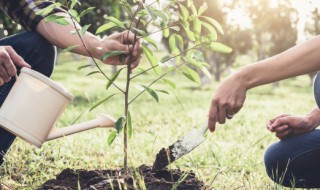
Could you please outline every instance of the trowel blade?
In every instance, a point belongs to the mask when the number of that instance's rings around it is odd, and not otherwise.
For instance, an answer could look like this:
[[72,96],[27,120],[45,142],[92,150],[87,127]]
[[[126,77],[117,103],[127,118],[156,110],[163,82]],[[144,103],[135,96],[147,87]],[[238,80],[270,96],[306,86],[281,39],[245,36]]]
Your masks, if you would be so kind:
[[152,171],[153,170],[154,171],[159,170],[167,166],[171,163],[190,152],[202,143],[205,139],[205,138],[201,132],[195,129],[193,129],[186,135],[181,139],[177,141],[173,144],[171,145],[167,148],[162,148],[156,156],[156,159],[153,165]]

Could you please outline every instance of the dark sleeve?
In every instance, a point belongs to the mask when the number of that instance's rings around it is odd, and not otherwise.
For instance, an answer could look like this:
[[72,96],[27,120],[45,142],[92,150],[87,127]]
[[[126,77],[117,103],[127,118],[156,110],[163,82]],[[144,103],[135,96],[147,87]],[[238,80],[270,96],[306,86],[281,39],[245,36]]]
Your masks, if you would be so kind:
[[16,22],[23,26],[27,31],[35,31],[36,29],[37,24],[44,18],[54,13],[60,12],[64,12],[66,11],[61,8],[53,8],[51,11],[44,15],[37,15],[36,13],[49,6],[53,6],[54,2],[50,1],[42,0],[0,0],[0,5],[2,10],[12,19]]

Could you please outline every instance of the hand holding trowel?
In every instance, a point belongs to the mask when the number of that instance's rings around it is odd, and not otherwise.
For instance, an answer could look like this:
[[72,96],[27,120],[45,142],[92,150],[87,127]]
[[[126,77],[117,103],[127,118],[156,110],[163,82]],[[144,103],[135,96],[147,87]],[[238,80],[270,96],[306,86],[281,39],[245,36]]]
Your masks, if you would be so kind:
[[158,154],[156,155],[156,159],[153,165],[152,171],[153,169],[153,171],[161,169],[165,167],[176,160],[185,155],[194,149],[202,143],[205,139],[204,135],[208,128],[208,126],[206,122],[200,129],[194,129],[192,130],[188,133],[181,139],[177,141],[173,144],[171,145],[167,148],[162,148]]

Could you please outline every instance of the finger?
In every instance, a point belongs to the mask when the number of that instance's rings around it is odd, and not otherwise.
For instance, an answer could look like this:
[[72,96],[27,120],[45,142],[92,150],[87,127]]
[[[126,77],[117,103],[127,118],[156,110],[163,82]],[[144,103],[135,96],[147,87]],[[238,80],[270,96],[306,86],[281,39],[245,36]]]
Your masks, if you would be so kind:
[[134,56],[140,56],[138,55],[142,53],[142,49],[140,44],[141,43],[137,42],[134,44],[133,55]]
[[290,114],[283,114],[276,116],[277,117],[270,119],[272,120],[268,120],[272,123],[271,124],[277,120],[278,119],[284,117],[290,116]]
[[268,130],[272,131],[270,130],[272,130],[271,124],[272,124],[270,120],[268,121],[267,121],[266,125]]
[[4,82],[2,78],[0,78],[0,85],[1,87],[4,83]]
[[216,122],[217,122],[218,108],[214,100],[213,100],[211,104],[211,107],[209,113],[208,127],[211,132],[213,132],[215,130]]
[[227,112],[226,117],[228,119],[232,119],[234,116],[234,112],[230,110],[232,109],[227,109],[227,110],[226,114]]
[[[15,76],[16,72],[16,69],[14,65],[8,52],[6,51],[1,51],[0,54],[0,61],[2,61],[2,67],[7,68],[6,71],[9,75],[10,76]],[[6,65],[8,66],[5,66]]]
[[5,68],[4,63],[0,65],[0,76],[3,80],[5,82],[9,82],[11,78],[8,74],[6,69]]
[[226,120],[226,110],[221,107],[219,107],[218,110],[219,110],[218,115],[218,121],[220,124],[224,124]]
[[21,56],[16,53],[14,49],[10,46],[6,46],[6,49],[9,54],[11,58],[14,63],[21,67],[26,67],[31,68],[31,67],[28,63],[27,64]]
[[292,135],[292,129],[291,128],[287,128],[289,129],[285,131],[280,133],[276,133],[276,137],[280,138],[278,139],[283,139],[288,137]]
[[131,31],[127,30],[123,32],[123,41],[124,39],[123,43],[126,44],[133,44],[135,36]]
[[140,63],[141,57],[141,56],[131,64],[131,70],[135,69],[138,65]]
[[287,125],[282,125],[282,126],[275,128],[273,128],[272,132],[281,133],[287,130],[288,130],[289,126]]
[[290,120],[288,120],[288,117],[281,117],[283,118],[279,118],[270,125],[270,128],[273,129],[281,126],[287,124],[289,124]]

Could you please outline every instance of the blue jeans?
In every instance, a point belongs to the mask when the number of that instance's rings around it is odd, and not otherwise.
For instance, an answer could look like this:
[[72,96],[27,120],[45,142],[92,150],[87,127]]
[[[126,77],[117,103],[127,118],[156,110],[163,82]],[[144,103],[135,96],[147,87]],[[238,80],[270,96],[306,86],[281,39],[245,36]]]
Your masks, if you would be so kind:
[[[5,38],[0,40],[0,46],[11,46],[27,63],[31,65],[32,69],[37,71],[49,77],[52,74],[56,57],[56,48],[52,45],[40,35],[34,32],[25,32]],[[2,165],[4,156],[8,150],[15,139],[15,135],[12,134],[0,127],[0,165]],[[5,84],[0,87],[0,105],[2,105],[9,92],[13,85],[15,81],[15,77],[12,77],[11,81]],[[19,74],[21,68],[16,65]]]
[[[316,130],[303,134],[298,135],[285,139],[279,141],[272,144],[266,151],[264,157],[265,165],[268,176],[275,182],[282,185],[289,187],[314,188],[320,188],[320,130],[316,128]],[[320,75],[318,74],[314,82],[314,94],[316,102],[319,108],[320,102]]]

